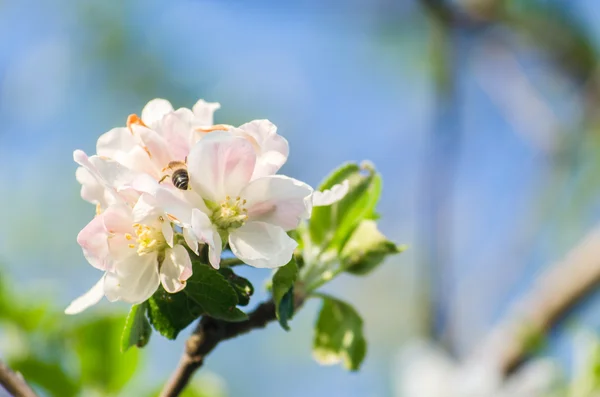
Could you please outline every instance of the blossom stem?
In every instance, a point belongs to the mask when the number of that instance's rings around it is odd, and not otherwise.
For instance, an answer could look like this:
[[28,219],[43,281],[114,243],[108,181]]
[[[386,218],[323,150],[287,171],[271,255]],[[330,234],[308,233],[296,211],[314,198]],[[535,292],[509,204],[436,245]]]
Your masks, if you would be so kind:
[[224,259],[221,259],[220,264],[223,267],[232,267],[245,264],[245,262],[238,258],[228,258]]
[[[249,313],[246,321],[234,323],[203,316],[192,334],[186,342],[185,350],[178,366],[161,392],[160,397],[178,397],[190,381],[195,371],[201,367],[207,355],[221,342],[238,336],[259,328],[264,328],[267,324],[276,320],[275,305],[271,299],[259,305],[255,310]],[[304,295],[296,295],[294,305],[297,310],[304,302]]]
[[0,360],[0,383],[11,395],[23,397],[37,397],[37,395],[25,381],[21,375],[15,372],[4,363]]
[[346,269],[341,266],[334,270],[330,270],[324,271],[316,281],[308,286],[306,290],[308,294],[311,293],[321,287],[328,282],[332,280],[344,271]]

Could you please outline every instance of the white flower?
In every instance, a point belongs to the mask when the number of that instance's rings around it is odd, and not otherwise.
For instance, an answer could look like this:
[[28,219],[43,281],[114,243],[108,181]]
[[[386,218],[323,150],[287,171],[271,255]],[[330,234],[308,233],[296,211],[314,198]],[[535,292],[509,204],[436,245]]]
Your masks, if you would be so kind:
[[174,231],[167,214],[156,207],[155,199],[147,194],[142,194],[133,208],[123,204],[112,205],[91,221],[79,234],[77,239],[83,250],[85,256],[92,266],[107,272],[102,278],[90,291],[74,301],[65,312],[69,314],[75,314],[98,302],[103,294],[111,301],[121,300],[134,304],[140,303],[151,297],[160,284],[170,293],[176,293],[185,287],[185,281],[192,275],[191,260],[184,246],[174,243]]
[[183,224],[190,225],[197,239],[208,244],[211,252],[210,259],[213,266],[218,268],[223,240],[227,241],[233,253],[247,264],[256,267],[272,268],[285,265],[291,258],[297,243],[285,233],[296,228],[301,220],[310,216],[313,189],[307,185],[290,177],[270,175],[252,180],[257,160],[257,154],[252,145],[247,139],[224,132],[217,131],[208,135],[195,145],[188,158],[188,168],[191,190],[188,194],[188,202],[178,200],[164,190],[157,193],[158,200],[165,210]]
[[[132,170],[148,174],[157,180],[161,180],[168,171],[168,167],[171,162],[184,163],[191,149],[199,140],[215,131],[226,131],[231,134],[245,138],[251,143],[257,155],[257,159],[254,178],[274,174],[286,162],[289,150],[287,141],[276,133],[277,128],[267,120],[256,120],[237,127],[221,124],[213,125],[213,114],[221,106],[217,103],[210,103],[200,100],[195,104],[192,110],[185,108],[174,110],[171,104],[163,99],[154,99],[143,108],[141,118],[135,115],[130,115],[127,121],[127,127],[115,128],[102,135],[97,141],[97,155],[117,161]],[[165,184],[170,184],[167,178]]]
[[[173,293],[180,291],[191,274],[191,261],[185,246],[198,255],[200,244],[207,244],[210,264],[218,269],[222,250],[227,244],[235,255],[251,266],[271,268],[285,265],[291,258],[297,243],[286,234],[309,217],[313,206],[331,204],[341,199],[348,191],[348,181],[323,192],[316,192],[303,182],[284,176],[274,175],[287,160],[289,150],[287,141],[277,133],[277,128],[269,120],[255,120],[237,127],[214,123],[213,114],[221,105],[200,100],[191,109],[181,108],[176,110],[165,99],[154,99],[142,109],[141,117],[130,115],[126,127],[116,128],[102,135],[97,142],[97,155],[89,156],[79,150],[74,151],[74,159],[80,166],[75,174],[81,185],[81,197],[97,206],[97,215],[77,236],[87,262],[106,273],[89,292],[72,302],[65,312],[72,314],[77,313],[96,303],[105,295],[110,301],[121,300],[136,304],[147,300],[161,284],[166,291]],[[174,171],[173,162],[188,172],[189,184],[176,187],[168,176]],[[175,239],[174,227],[183,234]]]

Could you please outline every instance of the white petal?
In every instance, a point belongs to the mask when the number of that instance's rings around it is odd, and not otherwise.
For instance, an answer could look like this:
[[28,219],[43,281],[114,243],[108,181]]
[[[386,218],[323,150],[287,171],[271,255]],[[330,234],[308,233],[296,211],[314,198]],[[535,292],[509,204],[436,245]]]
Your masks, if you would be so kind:
[[148,153],[146,148],[140,145],[137,145],[128,151],[121,151],[115,152],[111,158],[126,167],[134,171],[149,174],[158,179],[162,174],[162,165],[156,164],[153,162]]
[[226,132],[218,131],[209,134],[198,142],[192,149],[188,158],[188,170],[192,189],[206,199],[216,202],[224,200],[227,195],[234,197],[238,195],[240,191],[249,181],[253,172],[256,160],[256,155],[252,146],[246,139],[233,136]]
[[245,124],[236,129],[231,130],[233,134],[239,134],[239,130],[243,131],[243,135],[253,143],[257,152],[257,162],[252,179],[275,174],[287,160],[289,153],[289,146],[287,140],[282,136],[277,134],[277,127],[268,120],[255,120]]
[[297,246],[297,242],[290,238],[282,228],[262,222],[249,222],[241,227],[232,231],[229,237],[229,243],[233,253],[247,264],[259,268],[274,268],[283,266],[291,260],[294,250]]
[[108,201],[105,188],[90,171],[83,167],[78,167],[76,171],[76,179],[81,185],[81,197],[88,202],[95,204],[99,204],[102,208],[106,208],[109,205],[110,199]]
[[65,310],[65,314],[71,315],[79,313],[94,305],[100,301],[104,295],[104,275],[91,289],[70,303],[70,304]]
[[108,300],[113,301],[121,300],[129,303],[136,304],[142,303],[150,297],[157,289],[160,283],[157,258],[156,254],[147,254],[142,256],[134,255],[115,265],[115,272],[111,272],[106,274],[104,286],[105,293]]
[[158,206],[157,200],[149,194],[144,193],[140,197],[133,208],[132,213],[133,221],[137,223],[144,223],[149,224],[153,223],[158,220],[159,216],[161,216],[163,212]]
[[147,125],[151,126],[162,119],[166,115],[174,110],[171,104],[168,100],[158,98],[152,100],[146,104],[142,111],[141,116],[142,121]]
[[[88,157],[82,150],[75,150],[73,156],[75,161],[86,169],[99,183],[105,187],[106,193],[110,194],[113,202],[117,202],[125,200],[129,200],[138,197],[131,197],[126,194],[126,188],[130,187],[132,182],[139,174],[133,171],[119,163],[113,160],[97,156]],[[123,190],[120,192],[117,190]]]
[[165,188],[161,188],[156,191],[156,200],[158,204],[167,214],[172,216],[177,224],[190,226],[191,220],[193,206],[188,201],[184,200],[173,192]]
[[174,232],[173,229],[171,222],[166,219],[161,222],[162,233],[169,247],[173,247]]
[[121,127],[119,128],[115,128],[100,136],[97,142],[96,151],[99,156],[114,158],[116,152],[127,152],[138,145],[139,141],[127,128]]
[[192,275],[192,264],[188,253],[184,247],[180,245],[176,245],[173,249],[167,249],[165,253],[165,258],[161,264],[160,273],[160,280],[165,290],[170,293],[177,293],[185,287],[185,281]]
[[318,191],[314,191],[312,198],[312,206],[327,206],[332,204],[344,198],[348,192],[349,188],[349,182],[346,178],[341,184],[337,184],[331,187],[331,189],[324,190],[323,192]]
[[198,209],[194,209],[192,215],[192,231],[200,241],[202,241],[209,246],[209,261],[214,268],[218,269],[220,264],[220,258],[222,250],[222,240],[216,228],[212,224],[207,215]]
[[218,103],[213,103],[207,102],[200,98],[193,107],[192,110],[194,114],[196,124],[203,126],[210,126],[214,124],[213,117],[215,111],[220,109],[221,105]]
[[184,239],[189,248],[197,255],[198,255],[199,251],[199,247],[198,240],[194,233],[193,233],[189,228],[185,227],[183,229],[183,233]]
[[262,177],[252,181],[244,188],[240,194],[243,198],[247,200],[246,208],[250,220],[270,223],[278,226],[287,231],[294,229],[298,226],[301,220],[309,217],[311,209],[310,197],[313,191],[311,187],[304,183],[294,179],[281,175]]

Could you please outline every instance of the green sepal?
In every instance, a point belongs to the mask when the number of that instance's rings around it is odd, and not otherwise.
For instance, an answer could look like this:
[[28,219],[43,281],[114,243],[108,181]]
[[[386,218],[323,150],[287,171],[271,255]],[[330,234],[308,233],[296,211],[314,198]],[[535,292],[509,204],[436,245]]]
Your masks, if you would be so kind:
[[380,197],[382,185],[380,176],[370,164],[359,166],[354,163],[348,163],[339,168],[320,186],[319,190],[329,189],[335,184],[348,180],[349,186],[348,193],[339,201],[329,206],[314,207],[310,220],[309,231],[313,243],[321,246],[323,251],[332,250],[337,253],[341,251],[349,237],[362,220],[377,218],[375,208]]
[[340,262],[347,272],[357,275],[364,275],[370,272],[380,265],[387,256],[402,252],[408,247],[404,246],[398,246],[394,243],[388,240],[378,229],[375,221],[368,219],[362,221],[354,231],[344,247],[340,255]]

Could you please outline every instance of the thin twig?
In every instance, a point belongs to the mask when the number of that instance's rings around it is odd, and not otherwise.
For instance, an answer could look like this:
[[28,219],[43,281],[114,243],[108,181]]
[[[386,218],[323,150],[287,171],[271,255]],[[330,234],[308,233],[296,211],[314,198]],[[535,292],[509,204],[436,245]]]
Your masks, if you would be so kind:
[[[254,329],[263,328],[269,323],[276,320],[274,301],[270,300],[261,304],[248,315],[247,321],[233,323],[208,317],[203,317],[192,334],[187,340],[184,353],[178,365],[160,394],[161,397],[175,397],[179,395],[190,381],[194,372],[202,366],[206,356],[221,342],[249,332]],[[303,298],[296,297],[295,308],[302,306]]]
[[12,395],[16,397],[37,397],[37,394],[33,391],[20,374],[16,373],[4,363],[5,362],[0,361],[0,383],[4,388],[7,391]]
[[530,293],[520,300],[506,320],[496,326],[468,361],[479,363],[484,363],[505,373],[509,372],[519,364],[531,351],[531,345],[532,339],[544,334],[550,330],[570,309],[596,287],[600,284],[600,228],[588,234],[581,243],[570,252],[563,261],[550,268],[538,281]]

